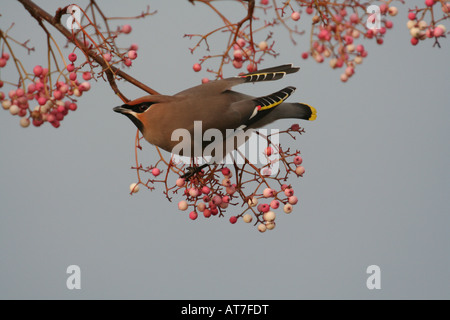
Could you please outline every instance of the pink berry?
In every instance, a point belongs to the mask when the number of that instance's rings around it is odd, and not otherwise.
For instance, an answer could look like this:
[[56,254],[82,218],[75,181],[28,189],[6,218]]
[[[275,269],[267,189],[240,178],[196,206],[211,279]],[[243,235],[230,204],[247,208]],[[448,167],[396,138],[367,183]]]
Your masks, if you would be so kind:
[[40,76],[42,74],[43,68],[39,65],[38,65],[33,68],[33,72],[35,75],[36,76]]
[[301,161],[303,161],[301,156],[296,156],[294,159],[294,164],[298,166],[299,165],[303,162]]
[[230,175],[230,171],[231,173],[230,169],[225,167],[226,168],[221,169],[223,170],[221,171],[224,176],[226,176]]
[[185,184],[185,179],[183,178],[179,178],[178,180],[177,178],[176,185],[179,187],[183,187]]
[[80,90],[85,91],[89,91],[91,87],[91,84],[90,83],[86,81],[86,82],[81,83],[79,87]]
[[294,195],[294,190],[292,188],[288,188],[284,190],[285,195],[288,197],[290,197]]
[[9,53],[5,52],[3,52],[1,57],[6,60],[9,60],[10,56]]
[[71,72],[75,70],[75,68],[74,64],[71,64],[67,65],[67,69],[70,73]]
[[127,58],[125,58],[123,62],[124,62],[125,66],[129,67],[133,64],[132,63],[131,59]]
[[438,26],[434,29],[433,33],[435,37],[439,37],[443,35],[445,31],[444,30],[444,29]]
[[270,211],[270,206],[267,204],[261,204],[260,206],[261,210],[260,211],[264,213]]
[[272,155],[273,151],[274,150],[270,147],[267,147],[265,150],[265,154],[268,156]]
[[43,97],[39,97],[38,100],[37,99],[39,105],[41,105],[41,106],[46,104],[47,100],[47,98]]
[[393,22],[389,20],[388,19],[385,23],[386,28],[391,29],[393,26]]
[[75,81],[77,78],[77,74],[74,72],[73,72],[69,74],[69,78],[71,81]]
[[218,205],[220,205],[222,202],[222,198],[220,196],[216,195],[212,198],[211,202],[212,200],[213,204]]
[[234,59],[240,61],[241,61],[243,57],[243,53],[242,50],[238,49],[239,50],[234,50],[233,55]]
[[64,96],[62,92],[57,90],[56,89],[53,93],[54,98],[57,100],[61,100],[63,97]]
[[301,56],[302,56],[303,59],[307,59],[309,55],[309,53],[307,52],[303,52]]
[[132,31],[132,27],[128,24],[127,24],[123,26],[122,27],[121,31],[126,34],[128,34]]
[[195,211],[191,211],[193,212],[190,212],[189,217],[191,220],[196,220],[198,216],[198,215]]
[[409,20],[415,20],[416,18],[416,14],[413,12],[409,12],[408,17]]
[[231,224],[235,224],[237,221],[237,217],[235,216],[231,216],[229,220]]
[[69,104],[69,108],[71,111],[75,111],[77,109],[77,105],[75,103],[71,103]]
[[43,123],[43,121],[42,120],[34,119],[33,118],[32,124],[37,127],[41,126]]
[[349,36],[345,36],[344,39],[347,44],[352,44],[353,42],[353,37]]
[[152,171],[152,175],[156,177],[162,172],[159,171],[161,170],[157,168],[153,168]]
[[272,197],[273,195],[273,190],[270,188],[265,188],[263,191],[263,196],[266,198]]
[[185,211],[186,209],[187,211],[188,205],[187,201],[183,200],[179,202],[178,205],[179,210]]
[[18,116],[21,117],[25,117],[27,113],[27,110],[25,109],[20,109],[18,113]]
[[190,196],[195,198],[196,197],[200,195],[200,191],[196,188],[192,188],[189,190],[189,194]]
[[299,176],[303,176],[303,175],[305,172],[305,168],[301,166],[298,166],[295,171],[297,172],[295,173]]
[[58,120],[54,120],[56,121],[51,122],[51,125],[56,128],[59,128],[60,126],[60,122]]
[[203,212],[204,217],[208,218],[210,217],[212,213],[211,210],[207,209],[206,208]]
[[252,63],[250,63],[247,67],[247,71],[250,73],[257,71],[257,67]]
[[131,44],[131,45],[129,49],[132,50],[137,51],[138,49],[138,45],[135,43]]
[[222,199],[222,203],[229,203],[230,199],[230,197],[228,196],[223,196]]
[[217,215],[218,213],[218,209],[216,208],[212,208],[211,211],[212,216],[213,215]]
[[201,202],[197,204],[197,210],[201,212],[202,212],[206,209],[206,205],[203,203]]
[[233,195],[236,191],[236,185],[234,184],[228,187],[226,187],[226,193],[230,195]]
[[104,54],[103,55],[103,59],[108,62],[109,62],[113,59],[112,58],[111,54],[107,53],[106,53]]
[[203,194],[209,194],[210,192],[210,188],[206,186],[203,186],[201,190]]
[[2,58],[0,58],[0,68],[6,66],[7,62],[7,60]]
[[202,83],[208,83],[209,81],[209,79],[207,78],[202,78]]
[[244,47],[246,43],[246,41],[244,39],[240,38],[236,41],[239,47]]
[[354,68],[350,66],[345,69],[345,74],[349,77],[351,77],[354,73]]
[[278,209],[280,204],[278,200],[272,200],[270,204],[270,207],[273,209]]
[[307,7],[306,9],[306,13],[310,15],[314,12],[313,8],[311,7]]
[[261,5],[268,5],[269,4],[269,0],[262,0],[260,1]]
[[411,44],[414,46],[418,44],[419,40],[418,38],[412,37],[411,40]]
[[233,66],[237,69],[238,69],[242,68],[243,64],[243,63],[242,61],[234,60],[233,61]]
[[433,6],[434,4],[434,0],[425,0],[425,4],[429,7]]
[[128,55],[129,59],[132,59],[133,60],[137,58],[137,52],[134,50],[130,50],[129,52],[128,50]]
[[201,65],[199,63],[195,63],[193,66],[193,70],[196,72],[199,72],[201,69]]
[[57,112],[62,113],[67,110],[65,108],[63,105],[59,105],[57,108]]
[[70,53],[68,57],[69,61],[73,62],[76,61],[77,57],[78,56],[74,53]]
[[32,93],[36,91],[36,85],[34,83],[30,83],[27,88],[27,91],[28,93]]
[[357,23],[358,23],[359,19],[359,16],[355,13],[354,13],[350,15],[350,22],[354,24]]
[[58,112],[59,113],[56,113],[55,117],[57,121],[62,121],[64,119],[64,115],[63,114]]
[[286,184],[284,184],[281,186],[281,190],[284,191],[290,187]]
[[299,199],[295,196],[292,196],[288,198],[288,202],[293,205],[297,204],[298,200]]
[[56,116],[52,114],[49,114],[47,117],[47,121],[50,122],[54,122],[56,120]]
[[291,15],[292,20],[297,21],[300,19],[300,13],[296,11],[294,11]]
[[91,73],[87,71],[85,72],[84,72],[82,76],[85,81],[89,81],[92,77]]
[[16,91],[17,98],[18,97],[22,97],[25,93],[23,89],[22,88],[18,88]]

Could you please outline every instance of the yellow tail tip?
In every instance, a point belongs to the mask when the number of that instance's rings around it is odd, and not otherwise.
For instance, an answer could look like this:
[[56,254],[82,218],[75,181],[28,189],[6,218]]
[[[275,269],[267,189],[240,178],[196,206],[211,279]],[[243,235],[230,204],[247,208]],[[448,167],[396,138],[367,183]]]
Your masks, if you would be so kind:
[[308,120],[310,121],[314,121],[317,117],[317,111],[314,107],[310,106],[309,106],[311,110],[312,115],[311,116]]

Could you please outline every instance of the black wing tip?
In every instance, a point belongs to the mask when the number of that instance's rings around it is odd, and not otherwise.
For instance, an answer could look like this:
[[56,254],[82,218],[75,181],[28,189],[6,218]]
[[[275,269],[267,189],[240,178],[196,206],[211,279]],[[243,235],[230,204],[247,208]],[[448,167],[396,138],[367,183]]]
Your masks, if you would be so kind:
[[263,69],[248,73],[243,76],[258,74],[259,74],[267,72],[267,73],[280,72],[284,72],[288,74],[297,72],[301,69],[299,68],[301,67],[295,66],[291,63],[290,64],[286,64],[268,68]]

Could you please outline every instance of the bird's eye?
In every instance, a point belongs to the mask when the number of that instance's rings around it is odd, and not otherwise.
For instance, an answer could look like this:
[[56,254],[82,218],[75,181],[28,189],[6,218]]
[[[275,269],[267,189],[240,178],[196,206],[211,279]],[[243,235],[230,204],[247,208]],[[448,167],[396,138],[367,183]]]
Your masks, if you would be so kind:
[[136,105],[133,107],[134,111],[138,113],[142,113],[146,111],[150,106],[152,104],[148,103],[142,103],[138,105]]

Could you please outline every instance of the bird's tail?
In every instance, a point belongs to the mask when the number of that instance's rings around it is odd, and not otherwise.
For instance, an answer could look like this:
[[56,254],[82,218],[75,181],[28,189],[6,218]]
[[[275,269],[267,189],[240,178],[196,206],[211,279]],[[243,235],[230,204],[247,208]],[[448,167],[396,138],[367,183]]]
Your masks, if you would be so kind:
[[303,103],[284,103],[278,107],[277,114],[282,118],[293,118],[302,119],[306,120],[313,121],[317,118],[317,112],[315,108],[307,104]]
[[279,66],[268,68],[253,72],[240,76],[241,78],[245,78],[245,82],[251,82],[268,81],[277,80],[283,78],[287,74],[296,73],[301,67],[295,67],[291,64],[286,64]]

